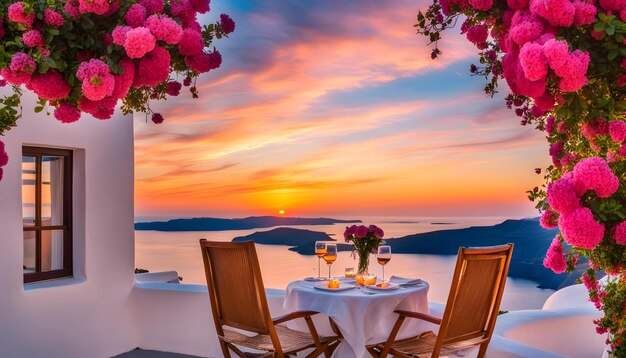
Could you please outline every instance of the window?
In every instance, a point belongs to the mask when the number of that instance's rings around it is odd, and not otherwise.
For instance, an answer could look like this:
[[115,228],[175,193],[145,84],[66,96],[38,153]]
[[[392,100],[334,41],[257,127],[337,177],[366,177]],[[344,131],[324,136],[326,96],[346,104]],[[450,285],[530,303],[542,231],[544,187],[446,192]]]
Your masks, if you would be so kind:
[[24,282],[26,283],[63,277],[72,275],[72,151],[47,148],[24,147],[22,163],[22,198],[24,254],[23,261]]

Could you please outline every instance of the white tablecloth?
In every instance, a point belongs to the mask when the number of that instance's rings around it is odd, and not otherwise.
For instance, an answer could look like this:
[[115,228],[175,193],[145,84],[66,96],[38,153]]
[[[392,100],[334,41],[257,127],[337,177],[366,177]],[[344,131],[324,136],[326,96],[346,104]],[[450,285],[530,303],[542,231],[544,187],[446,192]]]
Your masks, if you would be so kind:
[[[429,287],[425,282],[418,286],[400,288],[396,290],[384,291],[376,291],[369,289],[354,289],[346,291],[336,292],[323,291],[313,288],[316,282],[296,281],[288,284],[284,305],[284,310],[291,311],[309,310],[320,312],[332,317],[339,327],[344,337],[343,341],[334,353],[332,357],[370,357],[365,348],[366,344],[371,344],[385,341],[398,317],[393,311],[399,309],[428,313],[428,304],[427,295]],[[398,338],[416,334],[424,331],[437,329],[435,325],[416,319],[406,319]],[[362,291],[375,292],[375,294],[367,294]]]

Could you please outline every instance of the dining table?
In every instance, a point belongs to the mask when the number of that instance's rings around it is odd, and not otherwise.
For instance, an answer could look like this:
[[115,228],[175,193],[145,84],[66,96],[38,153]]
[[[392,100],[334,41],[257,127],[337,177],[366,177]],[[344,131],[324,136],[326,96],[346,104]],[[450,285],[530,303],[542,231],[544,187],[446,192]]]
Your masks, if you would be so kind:
[[[289,283],[287,287],[283,308],[288,311],[314,311],[322,313],[332,318],[338,327],[343,337],[339,345],[333,353],[333,357],[358,358],[370,356],[366,349],[366,345],[383,342],[387,339],[398,317],[394,310],[406,310],[429,314],[428,297],[429,284],[421,280],[412,280],[396,277],[392,277],[389,281],[396,284],[394,289],[384,290],[357,286],[344,290],[331,291],[314,287],[325,283],[306,280],[300,280]],[[397,338],[413,336],[425,331],[436,330],[437,326],[427,322],[415,319],[406,319]],[[348,287],[353,286],[353,281],[344,281],[341,286]]]

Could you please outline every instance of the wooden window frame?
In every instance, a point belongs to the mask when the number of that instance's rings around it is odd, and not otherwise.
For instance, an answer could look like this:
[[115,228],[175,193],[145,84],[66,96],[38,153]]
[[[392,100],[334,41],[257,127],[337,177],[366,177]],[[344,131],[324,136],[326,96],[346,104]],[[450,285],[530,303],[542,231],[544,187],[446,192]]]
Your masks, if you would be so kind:
[[[72,219],[73,213],[72,209],[73,195],[73,152],[69,150],[39,147],[24,146],[22,149],[22,156],[35,157],[36,174],[35,207],[35,226],[23,226],[23,232],[31,231],[35,232],[36,268],[36,272],[28,273],[24,273],[24,283],[29,283],[65,277],[69,277],[73,276],[73,232]],[[62,225],[42,225],[42,189],[43,185],[42,170],[42,158],[46,156],[55,156],[64,158],[63,179],[63,221]],[[63,269],[41,272],[42,254],[42,231],[59,231],[63,231]]]

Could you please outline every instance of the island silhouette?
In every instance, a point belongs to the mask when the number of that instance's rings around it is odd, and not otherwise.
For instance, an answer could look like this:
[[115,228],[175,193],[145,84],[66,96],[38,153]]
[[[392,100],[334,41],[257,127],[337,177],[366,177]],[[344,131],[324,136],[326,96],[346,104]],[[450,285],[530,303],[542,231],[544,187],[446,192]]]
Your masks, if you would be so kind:
[[215,231],[238,230],[246,230],[279,226],[325,225],[362,223],[362,220],[343,220],[327,218],[306,218],[288,217],[266,216],[256,216],[252,217],[227,219],[221,218],[195,218],[175,219],[167,221],[151,222],[143,222],[135,223],[135,230],[145,230],[175,232],[196,231]]

